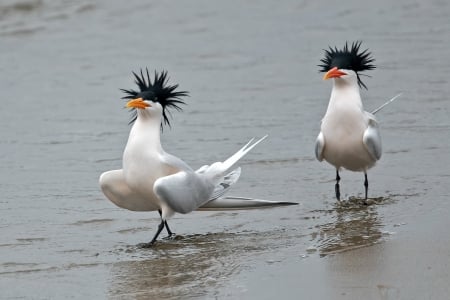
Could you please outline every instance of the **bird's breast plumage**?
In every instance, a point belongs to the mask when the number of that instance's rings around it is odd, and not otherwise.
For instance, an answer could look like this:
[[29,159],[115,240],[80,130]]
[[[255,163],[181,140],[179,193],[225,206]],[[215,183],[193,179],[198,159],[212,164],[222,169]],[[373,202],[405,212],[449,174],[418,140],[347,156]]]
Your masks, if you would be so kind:
[[158,144],[151,140],[146,139],[144,135],[130,135],[128,142],[123,154],[123,168],[125,180],[130,188],[136,192],[143,195],[153,202],[160,203],[153,191],[154,182],[161,177],[169,175],[170,172],[161,160],[162,150],[158,140]]
[[323,134],[325,143],[323,154],[324,159],[337,168],[343,167],[353,171],[361,171],[371,167],[375,163],[367,151],[363,143],[363,138],[364,132],[367,128],[367,121],[361,111],[358,107],[336,107],[335,109],[328,111],[322,121],[321,130]]

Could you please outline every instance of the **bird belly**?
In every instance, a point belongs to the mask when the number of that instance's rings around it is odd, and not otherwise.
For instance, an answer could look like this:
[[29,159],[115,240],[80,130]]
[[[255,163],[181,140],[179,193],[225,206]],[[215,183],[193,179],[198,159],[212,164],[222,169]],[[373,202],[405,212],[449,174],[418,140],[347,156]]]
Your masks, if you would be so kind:
[[342,167],[348,170],[355,171],[364,171],[372,167],[375,163],[365,148],[362,142],[346,145],[337,144],[329,143],[326,140],[326,145],[324,151],[324,159],[329,163],[334,166],[338,169]]
[[323,124],[322,128],[322,132],[324,136],[325,144],[323,152],[323,156],[326,161],[334,166],[338,169],[342,167],[352,171],[364,171],[373,166],[375,162],[370,155],[363,143],[363,136],[365,128],[364,124],[347,123],[343,122],[335,123],[331,122]]

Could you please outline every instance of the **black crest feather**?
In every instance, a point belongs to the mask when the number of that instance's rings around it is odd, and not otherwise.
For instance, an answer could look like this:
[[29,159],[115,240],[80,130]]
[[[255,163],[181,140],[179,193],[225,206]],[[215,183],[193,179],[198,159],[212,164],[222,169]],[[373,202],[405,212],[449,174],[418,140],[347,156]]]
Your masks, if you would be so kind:
[[[169,116],[171,115],[169,109],[173,108],[179,111],[183,109],[179,106],[185,104],[185,102],[181,100],[181,97],[188,96],[188,91],[174,91],[178,88],[178,84],[168,85],[168,73],[164,70],[159,73],[155,70],[152,82],[151,77],[147,68],[146,69],[145,77],[142,68],[139,75],[132,71],[135,78],[135,81],[140,91],[132,90],[120,89],[127,95],[121,98],[124,99],[130,99],[141,98],[152,101],[159,102],[163,108],[163,115],[164,123],[170,126]],[[132,118],[129,124],[131,124],[137,119],[137,113],[136,109],[132,109]]]
[[329,49],[324,49],[325,53],[325,57],[320,60],[322,64],[318,65],[320,68],[320,72],[326,72],[334,67],[338,67],[340,69],[346,69],[356,71],[359,86],[367,89],[366,85],[361,81],[360,76],[363,71],[375,69],[377,67],[372,63],[376,60],[371,56],[371,52],[367,49],[363,51],[360,51],[361,41],[356,41],[351,44],[350,48],[347,41],[342,49],[340,49],[329,47]]

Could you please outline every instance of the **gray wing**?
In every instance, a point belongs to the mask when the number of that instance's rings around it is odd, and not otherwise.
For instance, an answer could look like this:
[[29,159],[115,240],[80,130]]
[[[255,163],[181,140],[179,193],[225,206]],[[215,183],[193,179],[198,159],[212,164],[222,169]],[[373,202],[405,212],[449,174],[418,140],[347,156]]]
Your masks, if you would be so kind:
[[316,140],[315,147],[315,155],[317,160],[322,161],[323,159],[323,152],[325,144],[325,140],[322,132],[320,132]]
[[366,116],[368,119],[368,126],[364,133],[363,138],[363,142],[367,150],[371,156],[375,160],[380,160],[382,153],[382,146],[380,133],[378,123],[374,115],[370,113],[366,112]]
[[280,201],[275,201],[258,199],[243,197],[226,197],[224,198],[219,198],[215,200],[210,201],[198,208],[199,211],[203,211],[207,210],[214,211],[239,210],[244,210],[262,208],[281,206],[294,205],[300,204],[296,202]]
[[212,180],[203,174],[198,174],[191,171],[182,171],[168,176],[162,177],[155,181],[153,189],[156,195],[174,211],[178,213],[188,213],[196,209],[205,203],[209,201],[215,189],[215,185]]
[[[216,189],[226,176],[224,174],[238,161],[257,145],[267,137],[267,135],[253,143],[254,139],[252,139],[237,152],[223,162],[216,162],[210,165],[206,165],[202,167],[196,172],[192,171],[184,162],[173,156],[167,155],[165,162],[172,166],[178,167],[181,171],[168,176],[162,177],[155,181],[153,189],[156,195],[175,212],[182,213],[188,213],[198,208],[210,200],[215,192],[219,195],[225,192],[222,188]],[[229,177],[237,180],[238,175]]]
[[217,185],[216,185],[213,193],[209,200],[214,200],[222,196],[231,188],[233,184],[237,182],[240,176],[241,172],[241,168],[239,167],[234,170],[226,175],[221,182]]
[[119,207],[134,211],[153,211],[159,208],[155,206],[147,199],[139,194],[135,193],[130,189],[125,181],[122,168],[119,170],[114,170],[106,172],[100,175],[99,182],[102,191],[109,200]]

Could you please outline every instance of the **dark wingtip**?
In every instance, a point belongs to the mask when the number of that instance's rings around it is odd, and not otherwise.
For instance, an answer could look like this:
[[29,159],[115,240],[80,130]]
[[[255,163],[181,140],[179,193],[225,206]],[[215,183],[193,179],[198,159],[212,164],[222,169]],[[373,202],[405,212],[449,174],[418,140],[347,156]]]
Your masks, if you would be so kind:
[[294,205],[298,205],[300,204],[296,202],[292,202],[285,201],[277,203],[281,206],[287,206]]

